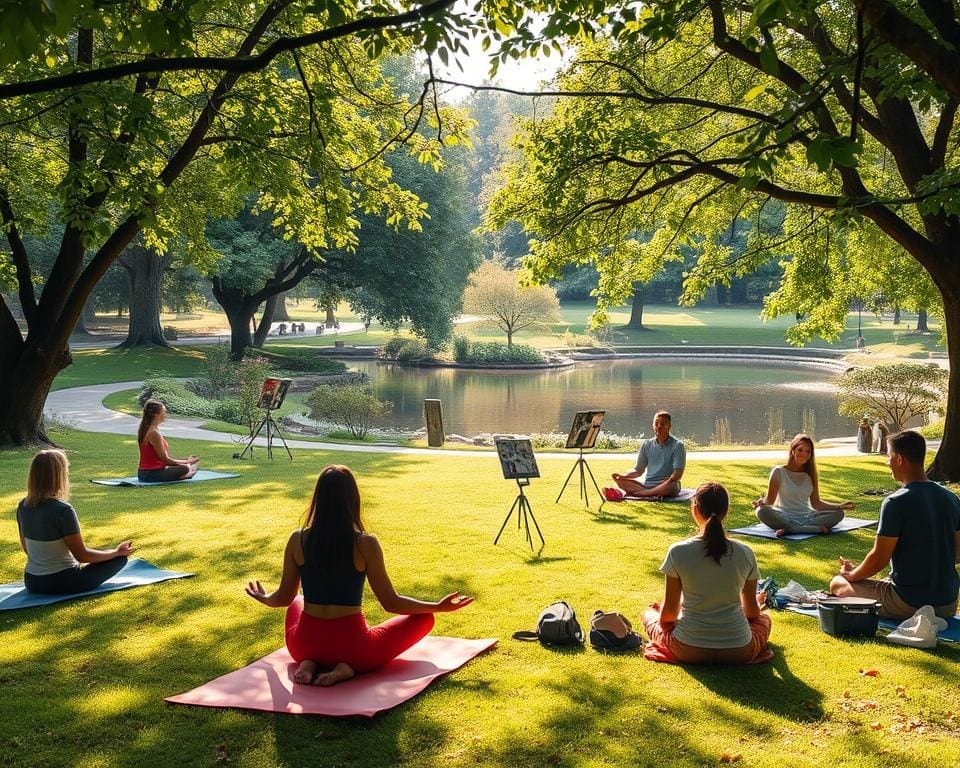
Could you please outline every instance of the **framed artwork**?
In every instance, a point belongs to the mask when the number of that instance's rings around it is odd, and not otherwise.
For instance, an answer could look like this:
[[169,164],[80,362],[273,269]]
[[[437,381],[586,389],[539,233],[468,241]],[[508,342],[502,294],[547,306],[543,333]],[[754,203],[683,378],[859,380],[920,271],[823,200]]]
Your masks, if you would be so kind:
[[565,448],[590,449],[594,448],[605,414],[605,410],[576,412],[566,443]]
[[495,437],[495,443],[504,479],[519,479],[540,477],[533,450],[532,444],[529,438],[503,437]]
[[273,377],[268,377],[263,383],[258,400],[258,407],[264,409],[274,410],[279,408],[282,404],[293,379],[284,379]]

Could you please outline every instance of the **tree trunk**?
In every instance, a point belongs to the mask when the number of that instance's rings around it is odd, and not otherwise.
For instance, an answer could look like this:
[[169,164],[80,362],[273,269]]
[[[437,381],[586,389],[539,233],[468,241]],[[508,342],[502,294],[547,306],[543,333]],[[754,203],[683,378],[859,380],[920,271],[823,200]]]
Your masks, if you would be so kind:
[[0,379],[0,444],[11,444],[19,446],[50,445],[50,441],[46,433],[43,418],[43,407],[48,393],[58,373],[72,363],[72,357],[68,348],[64,347],[58,353],[52,354],[42,346],[21,344],[19,358],[14,362],[4,359],[3,375]]
[[253,346],[257,348],[262,348],[268,335],[274,320],[281,320],[275,315],[279,305],[283,307],[283,294],[278,294],[268,298],[264,304],[264,307],[260,322],[253,336]]
[[273,314],[273,320],[276,321],[291,322],[292,320],[288,312],[286,301],[287,293],[285,292],[276,296],[276,305]]
[[632,299],[631,313],[627,326],[628,328],[643,329],[643,317],[645,293],[645,287],[643,283],[638,282],[634,284],[634,291]]
[[88,300],[84,305],[83,310],[78,319],[75,329],[75,333],[86,334],[90,335],[90,325],[95,319],[95,313],[91,301]]
[[949,373],[943,436],[937,453],[927,472],[932,480],[954,482],[960,481],[960,275],[956,275],[957,289],[954,294],[957,298],[952,301],[944,290],[944,312],[943,323],[946,330]]
[[325,308],[326,313],[325,322],[326,327],[330,328],[334,326],[336,320],[334,312],[334,308],[332,304],[327,304]]
[[[921,308],[918,311],[916,331],[922,333],[929,333],[928,322],[928,314],[926,309]],[[956,343],[960,343],[960,337],[953,337]]]
[[128,278],[130,302],[130,311],[127,337],[118,347],[170,346],[163,335],[160,323],[160,291],[163,272],[172,264],[172,255],[160,256],[143,246],[136,244],[128,247],[117,261],[126,272]]
[[511,326],[506,329],[507,336],[507,340],[508,350],[512,350],[513,342],[512,343],[513,330]]
[[901,308],[899,304],[894,306],[893,325],[899,325],[901,322]]

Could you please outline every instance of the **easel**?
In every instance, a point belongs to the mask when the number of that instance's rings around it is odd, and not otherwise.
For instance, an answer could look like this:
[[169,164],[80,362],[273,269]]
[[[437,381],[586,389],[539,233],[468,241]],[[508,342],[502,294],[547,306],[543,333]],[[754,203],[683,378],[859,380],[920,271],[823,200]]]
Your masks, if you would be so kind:
[[278,436],[283,444],[291,461],[293,460],[292,454],[277,423],[272,417],[272,411],[268,409],[260,423],[243,450],[239,455],[234,454],[236,459],[243,459],[248,450],[252,453],[254,440],[260,435],[262,430],[266,427],[266,445],[268,459],[273,460],[272,447],[274,435]]
[[575,471],[579,468],[579,475],[580,497],[585,503],[589,510],[589,501],[587,492],[586,475],[589,475],[590,479],[594,486],[601,500],[601,507],[603,502],[603,495],[587,462],[583,454],[582,447],[579,451],[579,456],[567,477],[559,494],[555,502],[558,503]]
[[530,478],[516,478],[519,493],[508,513],[494,541],[494,545],[496,545],[514,511],[517,510],[517,520],[518,530],[520,529],[521,517],[525,530],[525,536],[532,551],[533,545],[529,522],[531,519],[541,542],[541,549],[546,544],[531,508],[529,500],[525,497],[523,488],[530,485]]

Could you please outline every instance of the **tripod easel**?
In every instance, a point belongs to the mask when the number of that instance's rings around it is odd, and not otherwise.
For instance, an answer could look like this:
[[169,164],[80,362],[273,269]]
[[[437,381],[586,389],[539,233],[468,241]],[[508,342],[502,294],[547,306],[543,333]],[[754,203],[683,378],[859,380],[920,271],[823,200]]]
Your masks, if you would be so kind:
[[274,435],[278,436],[287,452],[291,461],[294,459],[282,432],[276,422],[272,417],[272,411],[268,409],[256,430],[250,438],[246,446],[240,454],[235,454],[235,458],[239,459],[243,459],[248,450],[252,453],[254,442],[266,426],[266,445],[268,459],[273,460],[272,449]]
[[529,478],[516,478],[519,493],[509,511],[494,541],[494,545],[496,545],[508,522],[516,509],[517,513],[517,525],[519,531],[521,523],[521,517],[524,526],[526,539],[532,551],[533,543],[529,522],[531,519],[541,542],[541,550],[546,543],[539,528],[528,499],[524,496],[524,487],[529,486],[530,482]]
[[587,462],[583,454],[582,447],[579,451],[579,457],[570,471],[555,502],[558,503],[563,494],[575,471],[579,468],[579,478],[580,496],[589,510],[589,501],[587,491],[586,476],[589,475],[590,479],[594,486],[601,500],[601,507],[603,500],[603,495]]

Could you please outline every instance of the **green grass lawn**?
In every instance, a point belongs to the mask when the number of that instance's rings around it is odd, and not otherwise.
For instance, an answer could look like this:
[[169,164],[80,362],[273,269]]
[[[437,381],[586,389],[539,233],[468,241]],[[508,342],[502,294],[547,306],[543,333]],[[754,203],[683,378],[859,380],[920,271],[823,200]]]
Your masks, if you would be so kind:
[[[744,668],[682,668],[586,650],[555,651],[509,639],[513,630],[530,627],[543,605],[567,598],[586,625],[593,609],[621,610],[637,623],[643,606],[662,597],[661,561],[668,544],[692,533],[686,505],[610,505],[602,515],[579,507],[572,485],[558,506],[553,500],[573,460],[544,460],[528,494],[548,544],[540,557],[533,557],[511,524],[496,548],[491,542],[516,493],[491,456],[418,456],[297,452],[295,460],[232,462],[233,446],[172,441],[174,453],[198,453],[207,469],[240,471],[238,480],[144,489],[94,487],[89,478],[130,474],[136,462],[133,438],[63,432],[56,437],[70,454],[75,503],[89,544],[105,546],[133,537],[142,556],[160,567],[192,571],[197,577],[43,608],[0,614],[3,642],[0,652],[0,752],[3,766],[529,766],[718,765],[724,755],[745,766],[950,766],[960,759],[959,647],[919,651],[872,641],[841,641],[821,633],[815,621],[785,612],[774,614],[773,664]],[[326,462],[346,462],[358,473],[368,527],[381,537],[393,582],[403,592],[432,599],[456,588],[478,600],[462,612],[438,616],[437,634],[500,638],[499,646],[436,683],[409,703],[368,721],[273,715],[167,705],[162,700],[250,662],[282,645],[282,611],[263,608],[242,593],[251,577],[276,586],[284,542],[305,510],[318,471]],[[873,538],[867,531],[797,543],[751,540],[763,574],[823,587],[839,556],[861,557]],[[860,495],[862,489],[894,486],[880,457],[821,461],[824,497],[857,499],[859,516],[876,517],[880,498]],[[718,478],[732,490],[732,525],[751,521],[749,502],[763,489],[769,467],[759,462],[691,464],[686,484]],[[0,452],[0,504],[12,511],[21,495],[29,452]],[[4,581],[19,579],[23,563],[12,512],[0,519],[0,567]],[[591,460],[599,479],[623,462]],[[365,609],[373,622],[385,616],[368,591]]]

